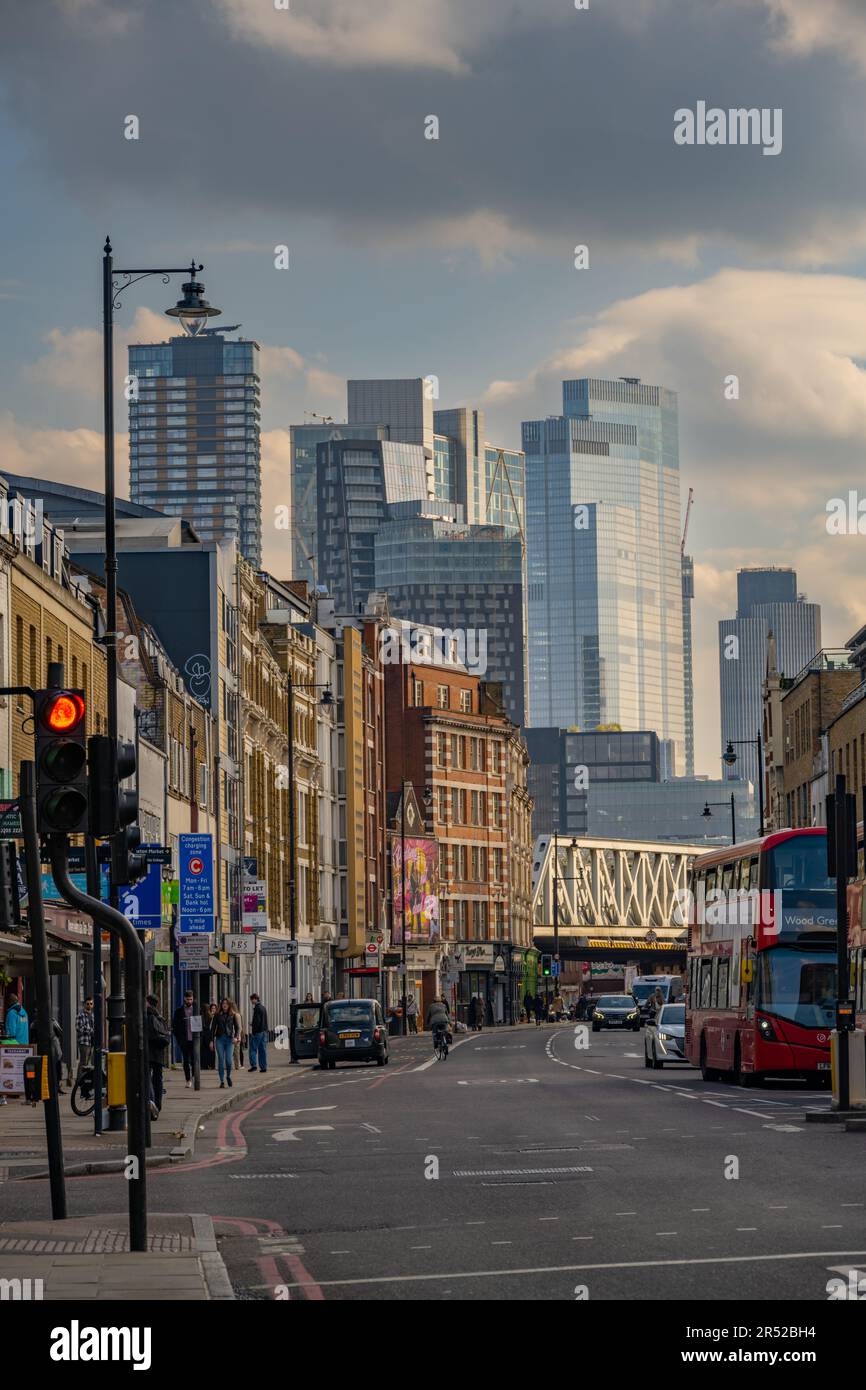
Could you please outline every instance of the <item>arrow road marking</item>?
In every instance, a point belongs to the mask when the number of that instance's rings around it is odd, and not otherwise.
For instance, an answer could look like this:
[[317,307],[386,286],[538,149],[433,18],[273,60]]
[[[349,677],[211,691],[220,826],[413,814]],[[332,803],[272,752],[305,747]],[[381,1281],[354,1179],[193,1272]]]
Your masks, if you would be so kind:
[[315,1111],[329,1111],[337,1108],[335,1104],[328,1106],[306,1107],[305,1108],[293,1109],[275,1113],[275,1118],[286,1117],[292,1117],[302,1113],[309,1113]]
[[297,1141],[298,1132],[305,1131],[333,1131],[334,1126],[326,1125],[305,1125],[286,1128],[273,1133],[272,1138],[278,1141]]

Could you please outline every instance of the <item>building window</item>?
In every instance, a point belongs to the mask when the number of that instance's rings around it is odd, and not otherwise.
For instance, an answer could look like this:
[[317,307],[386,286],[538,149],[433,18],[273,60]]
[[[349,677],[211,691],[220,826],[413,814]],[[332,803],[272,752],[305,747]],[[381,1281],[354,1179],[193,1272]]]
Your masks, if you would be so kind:
[[437,788],[437,799],[438,803],[437,810],[437,818],[440,823],[445,824],[447,820],[448,791],[446,787],[442,786]]
[[40,686],[39,675],[37,665],[37,653],[36,630],[34,625],[29,624],[29,683],[32,687],[36,688]]
[[472,713],[472,694],[471,690],[461,689],[460,694],[460,708],[461,712]]
[[413,704],[417,707],[423,706],[423,683],[417,680],[413,682]]
[[450,708],[449,695],[449,688],[440,684],[437,688],[437,708],[446,709]]
[[445,768],[447,764],[446,758],[447,748],[447,735],[443,732],[436,732],[436,765],[440,768]]

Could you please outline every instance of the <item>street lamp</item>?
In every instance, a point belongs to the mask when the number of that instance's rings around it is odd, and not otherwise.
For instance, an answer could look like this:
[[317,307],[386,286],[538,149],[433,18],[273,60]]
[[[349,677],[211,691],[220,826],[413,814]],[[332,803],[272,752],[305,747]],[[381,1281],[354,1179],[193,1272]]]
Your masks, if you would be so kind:
[[[579,881],[579,876],[560,876],[558,870],[558,837],[554,831],[553,841],[554,851],[554,890],[553,913],[554,943],[554,960],[559,965],[559,918],[558,885],[561,877],[564,882]],[[579,846],[576,838],[572,838],[569,846],[573,850]]]
[[[320,707],[329,708],[335,704],[329,683],[295,682],[290,671],[287,675],[287,727],[288,761],[289,833],[289,915],[290,939],[294,942],[297,937],[296,902],[296,884],[297,864],[295,822],[295,759],[294,736],[294,693],[296,689],[323,690],[318,702]],[[295,995],[297,982],[297,957],[292,953],[290,969],[290,990]]]
[[[735,798],[733,793],[730,794],[730,804],[732,831],[732,844],[736,845],[735,804]],[[712,803],[706,802],[701,816],[706,819],[712,817],[711,806],[719,807],[728,805],[725,801]]]
[[182,298],[178,300],[175,306],[165,311],[166,315],[178,319],[189,337],[194,337],[200,333],[208,318],[219,315],[222,311],[210,305],[203,297],[204,285],[195,279],[196,271],[203,269],[193,261],[190,266],[190,280],[182,285]]
[[730,768],[736,763],[738,756],[735,750],[735,746],[742,746],[755,747],[757,751],[758,771],[759,827],[759,836],[763,836],[764,809],[763,792],[763,764],[762,740],[760,731],[755,739],[735,740],[729,740],[721,760]]
[[[142,279],[159,274],[167,285],[172,275],[187,274],[184,267],[115,269],[109,236],[103,246],[103,333],[105,576],[107,629],[105,633],[107,704],[107,735],[115,747],[118,739],[117,568],[115,473],[113,319],[124,291]],[[127,1017],[127,1047],[133,1048],[132,1032],[144,1035],[145,974],[142,945],[140,961],[128,963],[128,978],[140,980],[141,999],[129,997],[124,1011],[123,976],[119,938],[112,932],[110,948],[110,981],[108,1005],[109,1049],[116,1053],[124,1049],[123,1016]],[[147,1128],[148,1081],[145,1061],[146,1047],[141,1047],[141,1080],[129,1097],[128,1122],[130,1152],[143,1154]],[[190,325],[220,312],[201,299],[202,286],[194,281],[194,273],[203,268],[192,263],[193,281],[183,288],[189,292],[185,301],[179,301],[172,313],[190,331]],[[145,1176],[143,1170],[130,1188],[130,1209],[132,1218],[131,1249],[147,1249]],[[120,1130],[124,1125],[124,1107],[109,1107],[109,1130]],[[110,904],[118,908],[117,885],[110,883]],[[102,967],[95,956],[94,969]]]

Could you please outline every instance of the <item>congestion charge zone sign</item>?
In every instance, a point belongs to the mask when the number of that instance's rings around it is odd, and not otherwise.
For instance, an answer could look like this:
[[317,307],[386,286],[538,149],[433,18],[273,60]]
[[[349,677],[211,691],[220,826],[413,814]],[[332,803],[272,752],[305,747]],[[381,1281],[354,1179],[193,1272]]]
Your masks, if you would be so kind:
[[212,836],[208,834],[187,834],[179,836],[179,856],[180,870],[179,879],[178,930],[184,933],[214,931],[214,900]]

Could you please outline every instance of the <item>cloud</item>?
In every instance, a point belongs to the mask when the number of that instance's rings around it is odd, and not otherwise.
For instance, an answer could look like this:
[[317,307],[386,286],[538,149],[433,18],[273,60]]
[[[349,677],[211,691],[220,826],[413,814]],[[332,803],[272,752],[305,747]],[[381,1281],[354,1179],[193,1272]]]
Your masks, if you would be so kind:
[[[150,0],[145,21],[133,0],[115,0],[110,9],[129,23],[121,32],[94,32],[95,1],[65,9],[63,24],[48,24],[38,6],[6,6],[0,65],[8,123],[27,146],[29,173],[87,208],[175,206],[187,216],[219,221],[218,245],[245,250],[270,244],[264,225],[322,221],[349,244],[472,249],[493,270],[507,269],[522,254],[566,257],[576,241],[589,243],[594,265],[629,258],[687,258],[717,253],[809,265],[829,264],[866,247],[866,153],[862,143],[863,90],[846,64],[827,81],[827,61],[801,26],[806,4],[771,10],[765,0],[691,0],[691,4],[608,0],[582,13],[557,0],[293,0],[290,12],[256,0]],[[784,153],[771,161],[752,148],[678,148],[673,143],[673,113],[700,98],[722,106],[750,104],[784,108]],[[863,26],[843,0],[820,0],[844,18],[853,52]],[[131,111],[142,121],[140,141],[123,139],[122,120]],[[424,140],[424,118],[440,117],[440,140]],[[189,52],[202,79],[191,100]]]
[[[104,459],[103,434],[90,429],[49,429],[30,426],[18,420],[9,410],[0,412],[0,471],[44,478],[81,487],[102,491],[104,483]],[[116,449],[119,473],[124,479],[128,477],[128,452],[126,435],[117,434]]]
[[[90,400],[101,399],[103,390],[103,340],[101,331],[81,328],[66,330],[54,327],[43,336],[49,350],[34,363],[23,365],[22,372],[25,379],[53,390],[65,390]],[[128,344],[165,340],[169,333],[165,318],[146,308],[139,307],[131,324],[125,328],[122,323],[115,325],[115,368],[126,372]]]
[[777,43],[782,52],[800,57],[822,50],[836,51],[841,57],[866,71],[866,13],[861,0],[785,0],[764,0],[776,27]]

